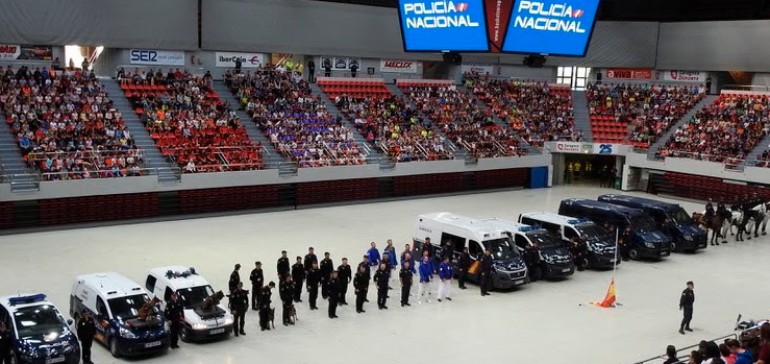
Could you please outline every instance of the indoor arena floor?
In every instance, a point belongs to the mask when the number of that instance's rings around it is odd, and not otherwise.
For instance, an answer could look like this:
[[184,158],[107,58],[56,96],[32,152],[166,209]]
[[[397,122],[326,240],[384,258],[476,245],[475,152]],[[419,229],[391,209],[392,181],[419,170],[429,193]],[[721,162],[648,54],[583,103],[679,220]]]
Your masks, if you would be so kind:
[[[413,296],[411,308],[400,308],[398,290],[391,291],[390,310],[378,311],[373,288],[364,314],[356,314],[354,305],[338,308],[339,320],[327,319],[326,302],[320,302],[318,311],[310,312],[306,302],[298,305],[298,325],[286,328],[278,320],[276,331],[259,332],[257,313],[249,311],[245,336],[206,344],[181,343],[181,349],[139,361],[149,363],[210,364],[283,363],[503,363],[632,363],[663,352],[668,344],[683,347],[731,333],[738,313],[748,318],[769,318],[770,240],[765,237],[716,247],[694,254],[677,254],[658,262],[628,262],[619,266],[616,277],[619,308],[602,310],[587,303],[603,298],[613,272],[579,272],[565,281],[534,283],[512,292],[497,292],[481,298],[477,285],[461,292],[453,282],[453,302],[418,304]],[[267,280],[276,280],[275,265],[282,249],[288,250],[292,263],[296,256],[305,254],[308,246],[314,246],[319,257],[328,250],[337,266],[344,255],[355,267],[373,240],[381,250],[388,238],[394,239],[399,253],[411,238],[417,214],[444,211],[480,218],[493,217],[516,219],[519,213],[533,211],[556,211],[562,198],[577,197],[594,198],[611,190],[588,187],[559,187],[550,189],[499,192],[242,215],[43,232],[0,237],[0,295],[43,291],[66,314],[74,276],[79,274],[106,271],[116,271],[142,284],[150,267],[179,264],[194,267],[218,289],[225,290],[234,263],[242,263],[241,277],[246,281],[255,260],[263,261]],[[681,313],[677,308],[680,294],[687,280],[695,281],[696,296],[693,332],[683,337],[677,332]],[[96,343],[92,353],[95,364],[122,362]],[[679,201],[690,212],[703,209],[701,204]],[[279,300],[274,291],[274,307]],[[347,301],[354,302],[351,291]]]

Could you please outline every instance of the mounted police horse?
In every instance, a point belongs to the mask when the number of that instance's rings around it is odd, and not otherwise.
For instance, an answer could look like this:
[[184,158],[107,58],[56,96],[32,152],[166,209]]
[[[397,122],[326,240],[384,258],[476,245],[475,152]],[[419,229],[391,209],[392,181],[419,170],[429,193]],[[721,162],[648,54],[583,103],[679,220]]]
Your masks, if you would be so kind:
[[724,223],[724,219],[717,215],[709,217],[706,216],[705,212],[701,213],[694,212],[692,217],[695,222],[700,226],[704,227],[707,231],[711,231],[711,240],[710,245],[719,245],[719,239],[722,238],[724,243],[726,243],[725,236],[726,231],[723,227]]

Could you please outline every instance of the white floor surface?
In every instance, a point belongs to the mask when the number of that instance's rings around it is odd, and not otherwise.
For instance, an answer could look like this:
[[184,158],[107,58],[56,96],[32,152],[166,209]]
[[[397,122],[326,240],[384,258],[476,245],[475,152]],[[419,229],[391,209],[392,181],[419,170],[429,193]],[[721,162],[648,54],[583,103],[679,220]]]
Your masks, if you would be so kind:
[[[621,264],[617,272],[617,295],[622,307],[602,310],[586,303],[603,298],[613,272],[578,272],[566,281],[533,283],[517,290],[481,297],[475,284],[461,292],[453,282],[453,302],[423,304],[401,309],[398,291],[392,291],[389,310],[378,311],[373,288],[364,314],[356,314],[353,305],[339,308],[337,321],[326,318],[326,302],[319,303],[320,311],[310,312],[306,301],[298,307],[298,325],[260,333],[256,312],[247,314],[247,336],[205,344],[181,344],[182,348],[159,356],[138,360],[145,363],[228,364],[263,363],[443,363],[631,363],[663,352],[667,343],[681,347],[730,333],[738,312],[753,319],[770,317],[770,269],[770,245],[766,236],[746,242],[713,247],[696,254],[676,254],[659,262],[633,262]],[[488,217],[516,218],[519,213],[533,211],[557,211],[560,200],[570,197],[595,197],[610,190],[587,187],[563,187],[548,189],[501,192],[235,216],[45,232],[0,237],[0,295],[44,291],[65,313],[68,309],[70,289],[75,275],[101,271],[116,271],[142,284],[149,268],[173,264],[193,266],[217,288],[225,290],[233,263],[243,264],[241,276],[246,281],[255,259],[264,262],[267,280],[276,279],[275,264],[282,248],[288,250],[292,262],[312,244],[320,258],[325,250],[331,252],[336,267],[345,255],[355,267],[373,240],[382,248],[386,239],[393,238],[399,252],[411,240],[415,217],[420,213],[447,211],[479,218]],[[682,336],[677,331],[681,315],[677,302],[686,280],[696,281],[696,299],[693,325],[695,333]],[[111,357],[106,349],[96,343],[92,353],[95,364],[125,362]],[[690,212],[702,209],[702,205],[676,200]],[[348,301],[354,303],[353,294],[348,292]]]

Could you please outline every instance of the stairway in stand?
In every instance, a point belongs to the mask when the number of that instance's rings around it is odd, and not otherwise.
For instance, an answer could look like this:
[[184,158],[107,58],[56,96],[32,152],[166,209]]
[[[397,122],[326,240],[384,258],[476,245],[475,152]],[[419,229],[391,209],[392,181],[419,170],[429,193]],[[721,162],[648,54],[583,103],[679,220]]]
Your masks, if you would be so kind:
[[39,182],[40,178],[39,173],[31,168],[27,167],[14,135],[11,133],[10,126],[5,122],[6,118],[4,114],[0,113],[0,117],[3,121],[0,130],[0,178],[4,175],[8,178],[8,182],[11,183],[11,188],[13,192],[34,191],[39,190]]
[[578,91],[572,90],[572,101],[573,109],[574,127],[575,131],[583,131],[583,142],[592,142],[593,138],[587,99],[585,91]]

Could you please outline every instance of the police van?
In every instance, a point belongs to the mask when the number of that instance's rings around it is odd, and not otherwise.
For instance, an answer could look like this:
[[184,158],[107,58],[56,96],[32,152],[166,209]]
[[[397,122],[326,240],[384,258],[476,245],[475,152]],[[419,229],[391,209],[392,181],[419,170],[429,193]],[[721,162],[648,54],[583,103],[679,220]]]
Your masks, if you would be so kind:
[[624,195],[609,194],[600,196],[597,200],[614,204],[642,210],[652,217],[659,229],[668,235],[671,240],[672,251],[695,251],[699,249],[705,249],[707,246],[707,233],[698,227],[698,225],[692,218],[680,205],[651,199]]
[[528,273],[533,280],[547,279],[565,278],[575,273],[575,266],[571,255],[569,251],[562,242],[549,232],[541,227],[531,226],[497,218],[482,220],[492,224],[498,228],[506,232],[512,239],[520,254],[527,259],[527,249],[533,249],[537,254],[537,262],[530,262],[530,267]]
[[656,259],[670,255],[671,249],[670,240],[663,232],[659,231],[652,218],[640,210],[593,200],[573,198],[562,200],[558,213],[563,215],[605,222],[618,229],[622,233],[626,228],[630,228],[630,241],[628,247],[628,255],[630,259],[652,258]]
[[199,275],[195,269],[182,266],[168,266],[151,269],[146,279],[146,288],[152,295],[160,300],[162,309],[164,309],[172,294],[177,293],[184,308],[185,321],[180,334],[183,341],[197,341],[212,340],[227,337],[232,330],[234,318],[227,310],[225,304],[221,302],[204,305],[204,301],[209,297],[213,298],[216,293],[206,279]]
[[0,320],[6,327],[10,333],[11,357],[11,363],[25,364],[52,363],[76,364],[80,362],[80,349],[78,339],[70,327],[74,321],[64,319],[57,308],[47,300],[46,295],[39,293],[0,297]]
[[[169,345],[169,332],[166,326],[165,320],[157,309],[151,305],[150,298],[147,293],[140,285],[121,275],[113,272],[80,275],[76,278],[72,288],[70,299],[70,316],[77,321],[85,308],[94,318],[96,329],[95,340],[106,346],[114,357],[143,355],[165,351]],[[147,315],[143,318],[140,312],[144,307]]]
[[527,269],[522,257],[506,232],[488,222],[443,212],[419,215],[413,236],[414,261],[419,261],[419,255],[426,238],[430,238],[432,244],[436,247],[447,241],[451,243],[454,251],[455,262],[466,246],[471,256],[472,264],[468,271],[468,280],[478,283],[480,275],[480,268],[478,263],[484,253],[484,248],[488,248],[492,251],[494,273],[492,277],[493,288],[506,289],[522,285],[528,282]]
[[554,234],[564,242],[568,244],[574,239],[581,238],[586,242],[588,254],[585,258],[583,262],[576,262],[576,264],[593,269],[602,269],[613,268],[616,263],[620,265],[620,261],[616,256],[616,246],[615,235],[596,224],[589,219],[569,217],[547,212],[534,212],[519,214],[519,222],[524,224],[540,226]]

